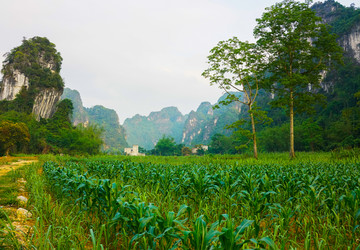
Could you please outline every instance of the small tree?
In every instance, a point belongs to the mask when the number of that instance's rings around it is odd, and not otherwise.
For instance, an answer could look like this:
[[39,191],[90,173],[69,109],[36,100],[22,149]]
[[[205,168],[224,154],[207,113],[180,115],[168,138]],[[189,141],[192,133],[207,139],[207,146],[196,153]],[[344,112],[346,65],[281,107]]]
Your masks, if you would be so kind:
[[285,0],[266,9],[267,10],[257,22],[258,23],[254,30],[255,37],[258,38],[257,44],[263,48],[266,52],[268,63],[266,68],[269,73],[269,88],[275,95],[275,99],[272,103],[274,106],[283,108],[288,110],[290,119],[290,158],[295,158],[294,145],[294,114],[302,112],[313,112],[312,105],[323,98],[317,91],[320,87],[320,83],[322,78],[321,73],[329,69],[333,62],[337,62],[341,61],[342,52],[341,47],[337,44],[335,35],[330,34],[328,25],[322,23],[321,18],[316,16],[315,12],[309,8],[308,3],[300,3],[293,0]]
[[[255,44],[241,41],[234,37],[226,41],[219,42],[218,45],[211,50],[208,59],[209,68],[203,72],[203,76],[210,79],[210,84],[218,84],[220,88],[228,93],[227,98],[220,103],[226,105],[234,101],[236,101],[247,106],[250,118],[251,132],[242,131],[253,141],[253,152],[256,159],[258,158],[257,148],[256,131],[255,125],[256,123],[256,117],[261,115],[262,119],[265,117],[265,113],[253,108],[256,106],[255,100],[258,94],[260,80],[263,74],[261,70],[264,56],[259,46]],[[242,120],[229,127],[239,127],[245,123]],[[244,94],[240,97],[232,93],[232,91],[240,92]]]
[[174,138],[170,137],[166,137],[165,134],[157,143],[155,146],[155,150],[157,154],[164,156],[167,156],[174,155],[176,148],[176,144]]
[[15,123],[8,121],[3,121],[1,122],[0,123],[0,144],[5,152],[6,156],[8,156],[10,152],[10,150],[14,148],[16,145],[29,143],[30,139],[30,136],[29,131],[25,123]]

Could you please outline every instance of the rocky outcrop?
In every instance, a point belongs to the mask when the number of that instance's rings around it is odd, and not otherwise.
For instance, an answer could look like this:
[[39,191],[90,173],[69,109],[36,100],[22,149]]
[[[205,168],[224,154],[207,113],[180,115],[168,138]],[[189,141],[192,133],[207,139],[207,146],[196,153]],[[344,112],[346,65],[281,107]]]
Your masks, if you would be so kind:
[[63,93],[61,97],[62,101],[64,99],[69,99],[73,102],[73,107],[72,124],[75,126],[79,124],[84,124],[82,125],[87,126],[89,123],[89,116],[84,107],[82,101],[80,94],[77,90],[73,90],[68,88],[65,88]]
[[60,75],[62,59],[59,52],[56,51],[55,46],[46,37],[34,37],[27,40],[24,39],[21,45],[13,49],[7,54],[3,64],[2,73],[4,74],[3,79],[0,83],[0,101],[14,101],[14,105],[3,105],[11,108],[16,111],[24,112],[28,113],[32,112],[38,121],[41,118],[50,118],[53,114],[56,108],[57,103],[62,95],[64,84],[63,80]]
[[63,91],[56,89],[53,88],[49,89],[42,89],[42,91],[38,94],[37,94],[35,98],[32,112],[37,120],[40,120],[40,118],[43,118],[47,119],[51,117],[54,113],[56,109],[56,105],[60,99],[61,96]]
[[118,151],[122,151],[122,149],[128,146],[125,137],[125,130],[119,123],[119,119],[117,114],[115,110],[109,109],[99,105],[89,108],[82,107],[83,105],[80,94],[78,91],[65,88],[61,99],[70,99],[73,104],[73,109],[72,122],[74,126],[81,124],[86,127],[90,125],[95,125],[103,129],[102,138],[104,140],[104,144],[102,149],[109,152],[113,152],[118,153]]
[[[213,109],[213,106],[208,102],[202,102],[196,111],[191,111],[185,123],[183,130],[181,143],[188,145],[202,144],[206,144],[210,143],[212,136],[217,133],[229,135],[233,132],[225,128],[227,126],[238,120],[240,115],[241,111],[242,104],[235,102],[227,106],[222,106],[218,109]],[[224,99],[226,94],[219,99],[219,102]]]
[[160,111],[152,112],[147,116],[135,115],[134,117],[126,119],[123,125],[126,131],[127,135],[127,141],[129,145],[135,145],[135,144],[147,149],[152,149],[160,138],[164,135],[173,137],[177,143],[181,141],[182,129],[186,120],[187,116],[185,116],[175,107],[168,107],[163,109]]
[[[214,110],[210,102],[204,102],[199,105],[196,111],[192,111],[187,115],[182,115],[180,111],[175,107],[169,107],[156,112],[151,112],[149,116],[134,115],[134,117],[126,119],[123,126],[125,127],[127,134],[127,140],[130,145],[138,145],[147,149],[152,149],[160,138],[164,135],[173,137],[176,143],[181,143],[186,145],[205,144],[209,143],[213,135],[217,133],[226,134],[231,134],[230,130],[225,129],[225,126],[235,122],[239,117],[241,110],[241,105],[238,103],[233,103],[227,106],[220,106],[220,108]],[[226,94],[219,99],[219,101],[225,99]]]
[[328,24],[332,27],[332,31],[338,35],[338,42],[340,46],[344,49],[346,57],[353,58],[358,63],[360,63],[360,23],[359,18],[356,18],[356,16],[360,15],[360,11],[353,6],[351,7],[346,7],[342,5],[334,0],[328,0],[323,2],[318,2],[313,5],[312,8],[318,16],[322,18],[323,22]]
[[350,32],[345,34],[341,37],[339,39],[339,43],[344,49],[345,53],[347,53],[349,57],[355,58],[354,59],[358,62],[356,63],[360,63],[360,21],[359,23],[355,25],[351,28]]
[[29,85],[29,79],[23,74],[19,71],[15,70],[12,75],[6,76],[4,78],[2,84],[0,88],[0,100],[14,100],[16,96],[23,88],[28,89]]

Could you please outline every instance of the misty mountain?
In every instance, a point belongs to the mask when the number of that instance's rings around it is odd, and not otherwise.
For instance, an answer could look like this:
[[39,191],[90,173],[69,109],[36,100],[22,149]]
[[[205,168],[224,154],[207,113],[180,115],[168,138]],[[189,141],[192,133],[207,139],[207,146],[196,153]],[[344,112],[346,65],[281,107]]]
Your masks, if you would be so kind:
[[[232,132],[224,127],[234,122],[238,119],[241,110],[241,106],[238,102],[227,106],[222,106],[218,109],[213,109],[213,105],[208,102],[202,102],[196,110],[197,111],[192,111],[188,114],[184,115],[175,107],[168,107],[156,112],[151,112],[149,116],[134,115],[134,117],[126,119],[123,125],[127,134],[127,141],[130,146],[136,144],[147,149],[152,149],[160,138],[165,135],[173,137],[177,143],[181,143],[187,145],[205,144],[209,143],[212,135],[219,133],[228,135]],[[218,101],[222,100],[227,95],[223,95]]]
[[61,99],[69,99],[72,101],[74,108],[73,112],[72,121],[73,125],[84,124],[84,126],[95,125],[100,126],[103,130],[103,134],[102,136],[104,141],[103,150],[108,151],[120,151],[124,148],[128,146],[125,137],[125,130],[119,123],[119,119],[117,114],[115,110],[109,109],[99,105],[89,108],[82,107],[83,105],[80,94],[77,90],[72,90],[68,88],[65,88]]

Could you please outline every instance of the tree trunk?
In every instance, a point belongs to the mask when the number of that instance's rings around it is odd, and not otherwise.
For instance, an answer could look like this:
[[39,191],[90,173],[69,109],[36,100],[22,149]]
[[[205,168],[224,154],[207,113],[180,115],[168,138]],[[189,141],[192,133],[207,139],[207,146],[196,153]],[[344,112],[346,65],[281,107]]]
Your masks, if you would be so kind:
[[291,89],[290,94],[290,158],[293,159],[295,158],[294,143],[294,101],[293,92]]
[[7,158],[9,155],[10,148],[7,148],[6,151],[5,155],[6,155]]
[[253,112],[252,114],[251,111],[252,108],[250,104],[249,108],[251,120],[252,129],[253,139],[253,144],[254,158],[257,159],[258,159],[257,146],[256,135],[255,124]]

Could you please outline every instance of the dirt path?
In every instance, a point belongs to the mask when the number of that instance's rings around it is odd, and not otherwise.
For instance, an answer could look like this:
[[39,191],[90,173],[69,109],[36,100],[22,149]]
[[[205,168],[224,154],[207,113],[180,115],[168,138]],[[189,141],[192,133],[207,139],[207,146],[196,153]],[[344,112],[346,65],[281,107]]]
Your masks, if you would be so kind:
[[9,172],[13,170],[15,170],[25,165],[30,165],[30,164],[38,162],[39,161],[35,159],[33,160],[25,160],[19,159],[18,161],[9,163],[8,164],[0,165],[0,176],[6,175]]
[[[11,159],[12,162],[8,162],[5,164],[0,164],[0,200],[2,205],[1,208],[5,210],[11,221],[8,225],[8,229],[16,235],[16,237],[20,244],[25,243],[26,236],[31,233],[32,226],[34,225],[34,221],[32,218],[25,216],[20,212],[24,211],[20,209],[26,209],[26,202],[18,201],[19,197],[25,197],[25,200],[29,198],[25,188],[26,181],[22,178],[15,177],[8,177],[9,172],[31,164],[39,161],[33,157],[22,158],[18,157],[20,158]],[[11,196],[9,199],[7,192],[12,192]],[[4,158],[1,158],[2,162],[5,162]],[[16,199],[14,204],[14,198]]]

